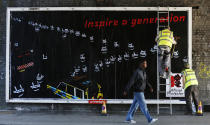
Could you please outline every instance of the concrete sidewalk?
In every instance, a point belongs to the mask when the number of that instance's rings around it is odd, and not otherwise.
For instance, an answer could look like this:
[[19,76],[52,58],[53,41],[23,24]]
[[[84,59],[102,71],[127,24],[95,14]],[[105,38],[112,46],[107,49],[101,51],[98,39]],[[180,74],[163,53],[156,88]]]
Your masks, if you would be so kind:
[[[45,112],[32,112],[10,111],[0,111],[0,125],[128,125],[128,123],[124,123],[126,112],[108,114],[108,116],[102,116],[98,113],[86,112],[54,112],[56,111],[49,112],[51,111]],[[159,118],[158,122],[153,125],[209,125],[210,123],[210,113],[205,113],[204,116],[197,116],[175,115],[162,115],[158,116],[154,115],[153,116]],[[137,121],[136,125],[147,125],[147,123],[146,119],[142,114],[138,113],[135,116],[135,120]]]

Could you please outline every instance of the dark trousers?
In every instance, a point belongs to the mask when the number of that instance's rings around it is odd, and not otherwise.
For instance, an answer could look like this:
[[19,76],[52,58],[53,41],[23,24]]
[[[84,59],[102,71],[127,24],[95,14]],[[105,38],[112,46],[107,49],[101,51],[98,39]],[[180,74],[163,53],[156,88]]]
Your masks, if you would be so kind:
[[199,95],[198,86],[196,85],[191,85],[193,86],[188,86],[190,87],[186,88],[185,92],[185,96],[187,109],[189,113],[192,113],[192,102],[194,102],[196,109],[196,111],[198,111]]

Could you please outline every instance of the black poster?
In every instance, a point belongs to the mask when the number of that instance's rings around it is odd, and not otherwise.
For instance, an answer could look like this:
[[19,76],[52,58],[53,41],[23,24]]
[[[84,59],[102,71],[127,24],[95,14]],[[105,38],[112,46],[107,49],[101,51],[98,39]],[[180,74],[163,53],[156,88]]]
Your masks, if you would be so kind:
[[[124,99],[132,97],[132,93],[125,97],[123,96],[123,92],[128,81],[132,75],[133,71],[138,67],[138,60],[142,58],[146,58],[148,63],[147,73],[151,84],[156,91],[157,84],[157,48],[155,40],[157,32],[157,11],[12,11],[10,19],[10,98],[50,98],[73,99]],[[171,29],[174,33],[175,38],[178,43],[175,48],[172,60],[172,73],[180,73],[182,69],[182,60],[188,57],[188,17],[186,11],[170,11],[170,15],[169,19]],[[156,92],[150,93],[146,89],[145,94],[147,98],[156,98]],[[161,20],[159,24],[165,24],[167,20]],[[163,16],[160,18],[167,18],[167,16]]]

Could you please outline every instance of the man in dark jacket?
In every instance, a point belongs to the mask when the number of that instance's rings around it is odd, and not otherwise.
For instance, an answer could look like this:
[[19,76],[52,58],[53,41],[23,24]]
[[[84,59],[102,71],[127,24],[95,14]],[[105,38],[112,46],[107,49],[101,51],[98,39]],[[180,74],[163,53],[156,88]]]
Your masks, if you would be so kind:
[[134,97],[133,102],[128,113],[126,118],[126,122],[131,123],[135,123],[137,122],[133,120],[133,116],[136,109],[140,106],[140,108],[143,113],[147,119],[149,124],[151,124],[157,121],[157,119],[151,117],[148,111],[147,106],[145,102],[144,90],[145,90],[147,84],[150,88],[150,91],[153,92],[152,86],[148,83],[147,75],[146,74],[145,70],[147,67],[147,61],[145,60],[141,60],[140,63],[139,68],[137,68],[130,80],[126,87],[126,88],[123,94],[126,95],[130,88],[133,87],[134,89]]

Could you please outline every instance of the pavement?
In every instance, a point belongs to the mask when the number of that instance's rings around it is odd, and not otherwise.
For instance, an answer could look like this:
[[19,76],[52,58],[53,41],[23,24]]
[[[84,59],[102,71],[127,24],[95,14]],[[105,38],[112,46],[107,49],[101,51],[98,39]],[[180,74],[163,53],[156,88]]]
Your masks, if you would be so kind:
[[[34,112],[30,111],[29,112],[15,111],[0,111],[0,125],[128,125],[128,123],[124,123],[126,112],[118,112],[110,113],[106,116],[101,115],[100,113],[92,112],[74,111],[76,112],[68,111],[59,111],[61,112],[55,111],[38,111]],[[153,125],[209,125],[210,123],[210,112],[206,113],[204,113],[204,116],[195,116],[179,114],[173,115],[158,115],[152,114],[153,117],[158,118],[158,121]],[[136,112],[135,119],[137,123],[134,125],[146,125],[148,124],[145,117],[140,112]]]

